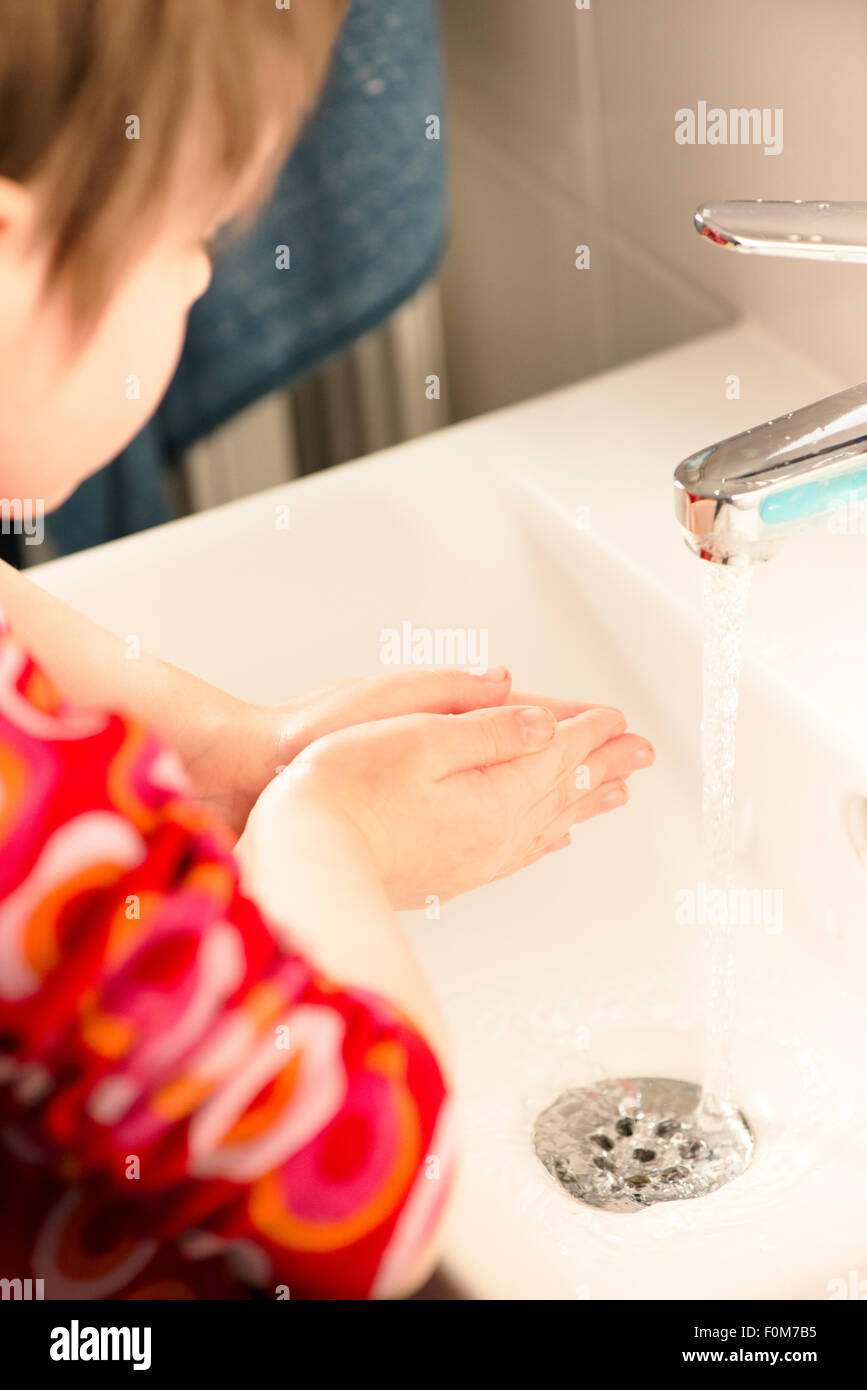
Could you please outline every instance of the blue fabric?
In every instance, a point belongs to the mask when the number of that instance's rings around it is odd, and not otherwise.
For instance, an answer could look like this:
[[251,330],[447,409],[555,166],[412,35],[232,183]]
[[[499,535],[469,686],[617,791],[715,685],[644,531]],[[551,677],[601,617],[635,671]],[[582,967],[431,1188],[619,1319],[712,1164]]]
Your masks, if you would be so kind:
[[[381,322],[428,279],[438,263],[445,237],[444,141],[426,139],[426,118],[444,113],[435,0],[353,0],[323,100],[282,175],[274,197],[244,241],[231,247],[219,264],[210,290],[193,309],[181,362],[164,401],[153,420],[120,457],[82,485],[47,523],[53,542],[66,553],[153,525],[169,517],[163,483],[167,462],[243,408],[276,387],[291,384]],[[291,269],[277,269],[277,246],[290,247]]]

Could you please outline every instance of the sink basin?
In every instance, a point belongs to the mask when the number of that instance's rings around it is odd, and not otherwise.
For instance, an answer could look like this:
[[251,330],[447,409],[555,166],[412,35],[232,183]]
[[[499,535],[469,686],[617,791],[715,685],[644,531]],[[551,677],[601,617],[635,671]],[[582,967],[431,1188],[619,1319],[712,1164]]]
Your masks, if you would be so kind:
[[[618,704],[658,748],[657,767],[635,780],[629,807],[574,831],[574,848],[444,907],[439,920],[408,914],[407,925],[451,1024],[457,1053],[464,1159],[445,1246],[444,1268],[469,1297],[513,1299],[761,1298],[824,1299],[867,1278],[867,870],[851,840],[846,818],[867,790],[867,665],[862,615],[867,539],[823,534],[797,539],[756,577],[750,610],[738,740],[738,885],[782,892],[783,919],[734,928],[736,971],[735,1095],[756,1135],[756,1156],[748,1173],[712,1195],[626,1214],[592,1209],[568,1198],[545,1172],[530,1147],[533,1119],[564,1089],[619,1075],[701,1080],[703,1051],[703,928],[677,921],[677,896],[699,880],[700,563],[682,550],[671,511],[670,476],[676,461],[704,443],[824,393],[837,384],[756,328],[742,325],[572,388],[350,466],[36,571],[37,580],[124,635],[248,698],[272,702],[339,676],[380,670],[381,633],[401,626],[484,631],[492,664],[507,661],[520,688]],[[749,386],[742,401],[727,400],[723,382],[734,369]],[[277,526],[278,508],[289,506],[290,526]]]

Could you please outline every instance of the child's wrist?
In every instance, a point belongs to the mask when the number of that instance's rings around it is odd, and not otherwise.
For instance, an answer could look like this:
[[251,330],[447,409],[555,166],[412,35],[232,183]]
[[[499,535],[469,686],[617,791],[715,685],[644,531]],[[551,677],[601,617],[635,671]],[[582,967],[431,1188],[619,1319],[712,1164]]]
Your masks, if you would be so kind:
[[324,857],[340,856],[346,860],[351,860],[382,882],[382,877],[371,845],[356,821],[330,798],[300,783],[287,783],[280,776],[266,787],[255,803],[237,847],[240,858],[251,857],[261,866],[271,860],[282,869],[295,846],[320,848]]

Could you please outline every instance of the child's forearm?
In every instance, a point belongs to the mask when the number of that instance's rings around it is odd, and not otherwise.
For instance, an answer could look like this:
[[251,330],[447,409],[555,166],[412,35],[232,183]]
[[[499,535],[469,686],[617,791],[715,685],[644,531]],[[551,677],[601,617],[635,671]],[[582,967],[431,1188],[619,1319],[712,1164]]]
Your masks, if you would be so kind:
[[174,747],[187,767],[193,766],[231,719],[241,714],[241,702],[201,680],[144,652],[131,656],[126,642],[44,590],[7,564],[0,561],[0,605],[5,611],[12,631],[64,696],[80,706],[121,710],[155,729]]
[[[379,993],[406,1014],[433,1051],[447,1089],[453,1090],[453,1077],[448,1036],[436,999],[399,925],[363,837],[355,826],[327,807],[309,806],[286,795],[278,782],[258,802],[237,845],[235,854],[241,866],[243,888],[254,898],[288,948],[302,949],[336,982]],[[441,1242],[441,1226],[406,1274],[402,1293],[409,1293],[425,1282],[435,1267]]]
[[392,909],[364,839],[351,823],[329,810],[306,806],[287,797],[277,784],[260,799],[236,848],[245,890],[254,898],[277,932],[284,930],[286,945],[306,951],[324,972],[340,982],[381,993],[404,1011],[431,1045],[447,1081],[450,1071],[448,1037],[437,1002]]

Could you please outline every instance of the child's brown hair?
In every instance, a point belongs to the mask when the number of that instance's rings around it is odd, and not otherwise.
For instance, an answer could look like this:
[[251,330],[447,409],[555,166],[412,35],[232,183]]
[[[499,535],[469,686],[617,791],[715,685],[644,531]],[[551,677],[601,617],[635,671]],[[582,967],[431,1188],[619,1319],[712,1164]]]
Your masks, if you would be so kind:
[[199,182],[228,190],[251,160],[271,122],[285,136],[272,164],[286,151],[321,81],[347,0],[0,0],[0,176],[40,189],[43,232],[51,247],[51,277],[68,281],[78,312],[90,318],[104,302],[133,232],[163,208],[174,185],[181,142],[193,118],[201,124]]

